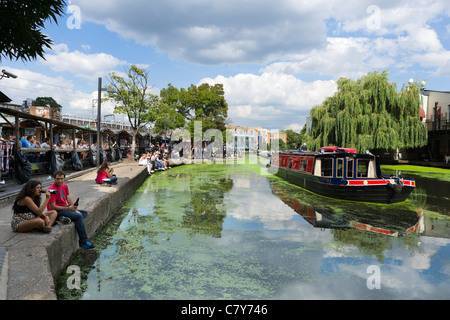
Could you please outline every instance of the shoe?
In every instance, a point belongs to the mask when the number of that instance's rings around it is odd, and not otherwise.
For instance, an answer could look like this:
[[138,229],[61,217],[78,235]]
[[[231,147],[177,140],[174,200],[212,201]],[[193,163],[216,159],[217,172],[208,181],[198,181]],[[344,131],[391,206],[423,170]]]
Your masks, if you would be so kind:
[[66,225],[71,223],[71,219],[65,216],[61,216],[60,218],[59,216],[59,221],[65,225]]
[[80,248],[81,247],[85,249],[95,249],[95,246],[89,242],[84,243],[86,244],[80,244]]

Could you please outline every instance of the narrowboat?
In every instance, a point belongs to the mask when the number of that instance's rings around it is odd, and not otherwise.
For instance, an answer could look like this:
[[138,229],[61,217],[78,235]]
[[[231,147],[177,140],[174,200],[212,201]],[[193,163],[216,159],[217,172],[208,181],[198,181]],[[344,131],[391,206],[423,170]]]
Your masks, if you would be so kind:
[[379,157],[368,152],[359,155],[355,149],[332,147],[321,147],[317,152],[300,151],[278,152],[272,152],[270,166],[272,172],[290,182],[315,193],[325,196],[347,200],[380,203],[395,203],[404,201],[415,188],[415,180],[392,176],[383,176],[380,167]]

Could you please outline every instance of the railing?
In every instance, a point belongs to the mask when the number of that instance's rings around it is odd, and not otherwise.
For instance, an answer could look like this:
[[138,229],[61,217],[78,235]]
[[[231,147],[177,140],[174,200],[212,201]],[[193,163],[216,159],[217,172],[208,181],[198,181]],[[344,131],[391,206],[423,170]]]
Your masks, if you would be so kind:
[[450,130],[450,120],[448,119],[432,120],[431,119],[425,121],[427,128],[428,131],[438,131],[443,130],[441,131],[446,131]]
[[[92,128],[96,128],[97,124],[97,119],[94,119],[90,117],[81,116],[66,114],[67,115],[63,115],[62,120],[64,122],[73,125],[83,126],[90,125]],[[132,129],[129,123],[120,121],[106,120],[102,120],[102,126],[105,126],[113,130],[132,130]]]

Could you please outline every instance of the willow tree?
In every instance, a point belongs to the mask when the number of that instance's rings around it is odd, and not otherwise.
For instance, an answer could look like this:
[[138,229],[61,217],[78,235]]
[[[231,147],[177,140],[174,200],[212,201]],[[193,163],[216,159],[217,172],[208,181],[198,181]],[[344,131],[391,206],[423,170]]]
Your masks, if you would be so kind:
[[356,81],[342,78],[337,81],[338,89],[334,96],[326,98],[323,103],[315,107],[310,111],[311,123],[311,131],[305,138],[310,150],[316,150],[322,146],[335,145],[342,147],[354,148],[361,152],[370,149],[382,149],[393,150],[399,148],[411,148],[423,146],[427,143],[427,131],[425,126],[420,120],[420,107],[419,84],[415,82],[403,87],[399,93],[396,84],[388,82],[388,71],[383,71],[382,73],[372,72]]

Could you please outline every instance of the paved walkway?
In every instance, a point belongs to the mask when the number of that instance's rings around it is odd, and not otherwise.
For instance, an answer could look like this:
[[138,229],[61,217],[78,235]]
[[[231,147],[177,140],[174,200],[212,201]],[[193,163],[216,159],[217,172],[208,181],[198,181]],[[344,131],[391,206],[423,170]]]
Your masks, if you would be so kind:
[[[12,214],[11,208],[16,194],[22,186],[18,185],[16,192],[0,201],[0,299],[55,299],[53,278],[62,271],[78,248],[78,239],[74,224],[64,225],[58,223],[53,227],[52,232],[47,234],[36,231],[28,233],[13,233],[10,226]],[[146,167],[140,166],[134,160],[112,164],[118,179],[117,185],[109,186],[95,184],[96,168],[88,169],[82,172],[73,172],[65,178],[73,199],[80,198],[80,209],[88,210],[89,216],[85,219],[86,229],[90,238],[98,228],[111,217],[112,213],[116,211],[129,196],[133,194],[147,177]],[[40,180],[44,187],[48,187],[54,180],[45,178]]]

